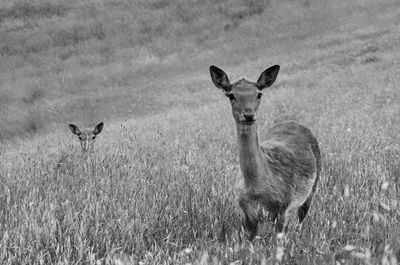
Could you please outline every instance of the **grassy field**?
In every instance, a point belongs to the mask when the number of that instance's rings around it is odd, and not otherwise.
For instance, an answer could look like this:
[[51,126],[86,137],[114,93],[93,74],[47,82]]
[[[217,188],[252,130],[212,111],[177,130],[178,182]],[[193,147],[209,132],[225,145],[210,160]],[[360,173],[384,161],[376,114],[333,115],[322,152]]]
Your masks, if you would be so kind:
[[[400,3],[396,0],[319,1],[315,0],[269,1],[244,0],[216,1],[119,0],[85,1],[38,0],[30,1],[8,0],[0,4],[0,264],[273,264],[276,255],[283,249],[282,264],[397,264],[400,259],[400,67]],[[254,80],[269,66],[280,63],[281,71],[274,86],[264,93],[259,120],[260,135],[278,121],[296,120],[311,128],[320,142],[323,155],[323,173],[309,213],[300,229],[294,217],[285,242],[276,242],[272,224],[266,222],[253,244],[248,242],[240,224],[240,210],[236,202],[235,185],[241,176],[238,165],[235,127],[228,100],[212,84],[207,70],[212,63],[226,70],[232,80],[241,76]],[[91,127],[101,121],[105,122],[104,130],[97,139],[95,152],[89,161],[81,161],[78,142],[68,129],[68,122]]]

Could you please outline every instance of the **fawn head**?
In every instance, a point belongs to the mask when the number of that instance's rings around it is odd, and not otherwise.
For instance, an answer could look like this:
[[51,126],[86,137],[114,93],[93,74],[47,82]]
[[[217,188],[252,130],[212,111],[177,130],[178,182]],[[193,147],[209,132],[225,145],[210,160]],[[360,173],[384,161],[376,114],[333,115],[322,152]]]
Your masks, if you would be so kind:
[[84,152],[92,151],[93,149],[95,140],[97,135],[100,134],[103,128],[104,124],[103,121],[95,126],[94,130],[83,130],[81,131],[77,126],[73,124],[69,124],[69,127],[73,134],[77,135],[81,144],[82,150]]
[[247,80],[243,78],[231,84],[225,72],[217,67],[213,65],[210,68],[211,79],[216,87],[223,90],[225,94],[230,100],[232,108],[232,112],[236,122],[240,124],[249,125],[253,124],[256,121],[256,117],[262,95],[262,90],[271,86],[274,82],[278,74],[280,67],[279,65],[274,65],[262,72],[256,83]]

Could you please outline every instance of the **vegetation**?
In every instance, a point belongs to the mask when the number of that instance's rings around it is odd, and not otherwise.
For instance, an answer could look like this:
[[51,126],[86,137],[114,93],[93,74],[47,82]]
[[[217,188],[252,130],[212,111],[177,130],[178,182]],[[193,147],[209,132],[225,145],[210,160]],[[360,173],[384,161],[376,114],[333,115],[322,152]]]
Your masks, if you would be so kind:
[[[168,1],[164,0],[140,1],[115,0],[89,1],[36,0],[32,1],[7,0],[0,3],[0,170],[0,264],[272,264],[283,249],[282,264],[396,264],[400,257],[400,229],[399,107],[400,102],[398,60],[400,5],[397,0],[323,1],[190,0]],[[287,238],[277,241],[271,223],[265,223],[258,238],[251,245],[240,225],[240,211],[235,198],[235,185],[241,177],[238,165],[235,129],[228,101],[211,83],[208,71],[209,64],[214,64],[233,74],[231,80],[243,75],[254,81],[265,68],[280,63],[281,71],[274,86],[263,94],[260,116],[260,134],[279,121],[296,120],[310,127],[320,141],[323,154],[323,173],[312,206],[301,228],[293,216]],[[97,139],[94,155],[87,162],[79,156],[79,144],[69,131],[67,121],[90,126],[105,121],[104,131]]]

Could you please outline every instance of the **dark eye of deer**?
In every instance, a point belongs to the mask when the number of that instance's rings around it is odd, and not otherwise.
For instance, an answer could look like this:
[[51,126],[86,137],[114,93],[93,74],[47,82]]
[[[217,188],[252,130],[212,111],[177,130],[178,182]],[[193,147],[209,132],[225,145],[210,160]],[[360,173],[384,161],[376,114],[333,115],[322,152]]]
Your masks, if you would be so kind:
[[261,93],[260,92],[257,96],[258,99],[262,99],[261,98],[263,94]]
[[227,96],[231,101],[234,100],[235,100],[235,96],[232,94],[227,94]]
[[97,137],[95,136],[93,136],[92,139],[93,140]]

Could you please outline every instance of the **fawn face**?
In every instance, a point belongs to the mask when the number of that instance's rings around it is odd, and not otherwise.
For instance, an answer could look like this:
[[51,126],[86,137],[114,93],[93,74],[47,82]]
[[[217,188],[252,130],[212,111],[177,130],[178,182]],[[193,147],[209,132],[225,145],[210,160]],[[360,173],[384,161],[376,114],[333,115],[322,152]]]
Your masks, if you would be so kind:
[[69,127],[73,134],[77,135],[81,144],[82,150],[85,153],[93,150],[95,141],[97,135],[100,134],[103,128],[104,124],[103,121],[95,126],[94,130],[85,130],[81,131],[77,126],[73,124],[69,124]]
[[240,124],[249,125],[253,124],[256,120],[256,115],[259,107],[263,89],[269,87],[274,83],[279,71],[279,65],[274,65],[263,72],[256,83],[247,80],[243,78],[238,81],[231,84],[225,72],[217,67],[215,66],[210,66],[210,70],[211,78],[215,86],[223,90],[225,94],[230,100],[232,108],[232,111],[235,121]]

